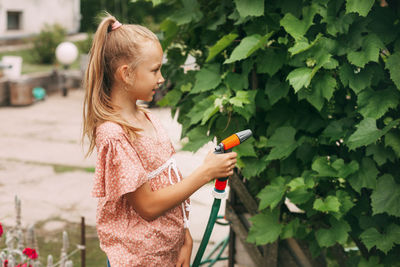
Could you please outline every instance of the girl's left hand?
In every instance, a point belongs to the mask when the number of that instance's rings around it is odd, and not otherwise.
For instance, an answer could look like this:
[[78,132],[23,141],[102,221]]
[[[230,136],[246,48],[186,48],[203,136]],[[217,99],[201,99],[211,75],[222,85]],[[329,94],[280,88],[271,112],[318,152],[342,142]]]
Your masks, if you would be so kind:
[[192,244],[193,242],[190,233],[188,229],[186,229],[186,231],[185,242],[180,251],[178,256],[178,260],[176,264],[176,267],[190,267],[190,262],[192,250]]

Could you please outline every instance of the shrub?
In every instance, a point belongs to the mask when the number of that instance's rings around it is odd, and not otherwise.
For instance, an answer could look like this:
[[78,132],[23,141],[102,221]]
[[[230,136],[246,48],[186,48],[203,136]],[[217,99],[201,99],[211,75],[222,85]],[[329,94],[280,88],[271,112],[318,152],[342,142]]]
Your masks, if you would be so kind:
[[46,24],[39,34],[33,39],[33,53],[38,63],[50,64],[55,61],[55,51],[58,44],[64,41],[66,34],[66,30],[62,26],[58,24],[50,25]]
[[[398,25],[400,14],[400,1],[310,0],[287,0],[283,1],[241,0],[204,1],[199,0],[169,1],[165,0],[161,3],[177,6],[175,12],[160,25],[163,32],[163,47],[167,48],[168,62],[163,70],[174,85],[162,101],[179,111],[178,122],[182,124],[182,135],[190,139],[183,149],[195,151],[216,136],[218,140],[246,128],[253,129],[254,137],[238,148],[238,163],[249,190],[259,201],[259,213],[252,218],[252,226],[247,240],[259,246],[291,237],[306,241],[313,255],[325,255],[342,266],[399,266],[400,258],[400,113],[400,29]],[[189,53],[195,56],[199,71],[185,71],[180,68]],[[297,213],[290,212],[285,204],[287,198],[305,212]],[[356,246],[355,252],[346,248]]]

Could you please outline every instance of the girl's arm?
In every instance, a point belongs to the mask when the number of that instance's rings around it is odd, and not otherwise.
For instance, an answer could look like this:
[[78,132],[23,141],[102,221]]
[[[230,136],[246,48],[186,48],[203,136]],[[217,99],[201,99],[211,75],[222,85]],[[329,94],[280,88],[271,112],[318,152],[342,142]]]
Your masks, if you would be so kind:
[[190,265],[190,261],[193,245],[193,240],[190,233],[189,229],[186,228],[185,235],[185,240],[183,245],[179,253],[178,260],[176,264],[176,267],[189,267]]
[[233,174],[233,169],[236,163],[236,158],[237,154],[234,152],[223,154],[215,154],[211,152],[206,157],[203,164],[190,175],[178,183],[161,189],[156,191],[152,191],[149,183],[145,183],[135,191],[127,194],[127,199],[130,204],[143,219],[151,221],[155,219],[167,211],[181,203],[192,195],[196,191],[205,184],[215,178],[226,177]]

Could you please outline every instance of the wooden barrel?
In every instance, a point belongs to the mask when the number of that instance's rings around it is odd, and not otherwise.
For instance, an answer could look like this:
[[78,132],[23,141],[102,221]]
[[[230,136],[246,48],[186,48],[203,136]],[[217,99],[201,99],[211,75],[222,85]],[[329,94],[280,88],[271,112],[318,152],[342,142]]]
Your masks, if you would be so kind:
[[10,104],[13,106],[24,106],[32,104],[34,100],[32,93],[32,89],[33,89],[32,85],[29,81],[29,79],[22,79],[20,80],[10,81],[9,85],[10,97]]

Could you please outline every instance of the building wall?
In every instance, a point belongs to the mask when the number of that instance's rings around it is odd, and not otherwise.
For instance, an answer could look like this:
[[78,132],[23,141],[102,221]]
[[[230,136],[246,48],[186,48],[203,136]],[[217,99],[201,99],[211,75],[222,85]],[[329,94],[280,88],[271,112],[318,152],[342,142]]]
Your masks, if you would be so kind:
[[[0,39],[15,39],[28,36],[39,33],[40,31],[46,23],[51,25],[57,23],[64,27],[68,33],[78,33],[80,26],[80,0],[0,0]],[[8,12],[20,12],[20,29],[16,30],[8,30]]]

